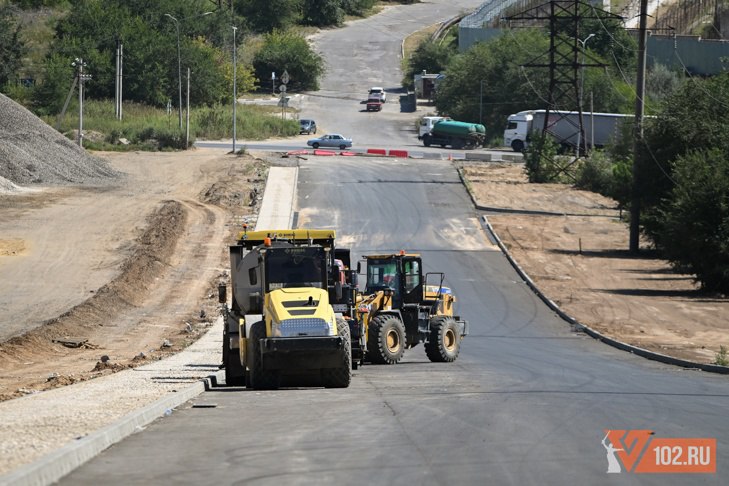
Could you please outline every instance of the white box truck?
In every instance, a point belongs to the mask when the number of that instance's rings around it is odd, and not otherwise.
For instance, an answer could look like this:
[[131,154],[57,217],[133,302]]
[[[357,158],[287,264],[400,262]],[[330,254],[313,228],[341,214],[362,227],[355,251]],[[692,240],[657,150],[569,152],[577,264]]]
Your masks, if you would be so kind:
[[[579,133],[579,112],[573,111],[549,111],[548,132],[561,147],[574,148],[579,143],[584,147],[603,147],[609,143],[617,141],[621,134],[621,126],[627,122],[631,122],[634,118],[634,114],[599,113],[583,112],[584,139],[578,143]],[[541,133],[543,129],[546,110],[528,110],[509,115],[507,127],[504,131],[504,144],[511,147],[514,151],[521,152],[527,148],[529,139],[533,132]]]

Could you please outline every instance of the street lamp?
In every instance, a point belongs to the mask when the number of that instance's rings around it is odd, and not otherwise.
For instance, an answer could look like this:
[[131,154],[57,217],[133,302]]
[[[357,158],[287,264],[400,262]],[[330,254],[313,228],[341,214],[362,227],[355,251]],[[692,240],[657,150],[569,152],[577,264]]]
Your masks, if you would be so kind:
[[205,16],[214,13],[210,11],[202,14],[180,19],[179,20],[167,12],[165,16],[170,18],[175,23],[177,39],[178,74],[178,109],[179,129],[182,130],[182,97],[181,74],[181,65],[180,42],[180,34],[179,23],[187,19]]
[[[582,45],[581,67],[581,76],[579,93],[578,97],[579,109],[581,114],[583,110],[583,100],[584,78],[584,60],[585,56],[586,44],[588,40],[596,35],[593,33],[587,36],[584,40],[577,38],[575,39]],[[579,157],[581,149],[582,138],[582,132],[584,129],[584,125],[582,125],[578,133],[577,146],[577,157]]]
[[237,94],[236,77],[237,73],[236,44],[236,33],[237,27],[234,26],[232,27],[233,31],[233,135],[232,150],[234,155],[236,151],[236,116]]

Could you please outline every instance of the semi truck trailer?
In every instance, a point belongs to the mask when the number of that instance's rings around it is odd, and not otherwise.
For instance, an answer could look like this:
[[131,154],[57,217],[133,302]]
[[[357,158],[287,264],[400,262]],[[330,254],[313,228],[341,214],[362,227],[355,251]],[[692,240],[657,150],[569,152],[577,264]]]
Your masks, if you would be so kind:
[[[554,111],[550,110],[547,131],[562,148],[575,148],[578,144],[584,147],[598,148],[617,141],[622,133],[621,126],[634,120],[634,114],[629,114],[582,112],[584,134],[580,135],[579,112],[573,111]],[[515,151],[522,152],[528,147],[530,136],[535,132],[541,133],[544,127],[546,110],[528,110],[509,115],[507,127],[504,131],[504,143]]]

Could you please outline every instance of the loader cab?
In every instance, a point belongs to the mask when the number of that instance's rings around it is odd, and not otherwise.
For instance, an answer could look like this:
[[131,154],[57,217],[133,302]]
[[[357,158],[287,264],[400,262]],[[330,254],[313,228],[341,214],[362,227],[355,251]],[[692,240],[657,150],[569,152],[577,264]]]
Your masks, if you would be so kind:
[[421,257],[414,255],[391,255],[389,256],[367,257],[367,280],[365,292],[372,293],[383,290],[389,290],[393,292],[393,308],[401,308],[402,304],[417,303],[423,301],[423,285],[422,264]]

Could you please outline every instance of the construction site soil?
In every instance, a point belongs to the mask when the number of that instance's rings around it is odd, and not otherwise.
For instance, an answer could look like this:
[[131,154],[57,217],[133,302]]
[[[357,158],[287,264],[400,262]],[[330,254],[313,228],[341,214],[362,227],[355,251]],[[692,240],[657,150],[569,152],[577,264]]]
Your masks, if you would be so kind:
[[[265,181],[267,164],[257,158],[226,155],[219,151],[196,150],[188,153],[101,153],[115,170],[127,174],[113,186],[46,188],[33,187],[32,192],[0,193],[0,264],[0,304],[3,310],[0,351],[0,401],[84,380],[156,360],[186,347],[217,318],[217,285],[226,270],[227,245],[244,219],[253,222]],[[41,252],[42,262],[34,259]]]

